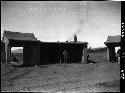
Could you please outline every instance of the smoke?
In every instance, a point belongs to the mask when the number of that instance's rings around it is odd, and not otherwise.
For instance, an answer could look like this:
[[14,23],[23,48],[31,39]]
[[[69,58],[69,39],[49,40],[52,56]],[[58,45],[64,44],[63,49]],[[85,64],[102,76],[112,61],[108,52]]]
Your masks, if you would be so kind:
[[84,21],[84,19],[81,19],[79,22],[79,26],[77,30],[73,35],[77,35],[81,32],[83,31]]
[[83,31],[83,28],[85,23],[84,19],[82,19],[79,21],[79,25],[77,30],[75,30],[77,31],[73,33],[70,38],[67,39],[67,41],[69,41],[73,39],[75,35],[77,36],[79,34]]
[[77,30],[75,30],[77,31],[73,33],[70,38],[67,39],[67,41],[69,41],[73,39],[75,35],[77,36],[79,34],[83,31],[84,21],[85,20],[80,20],[83,21],[79,26]]
[[77,28],[76,32],[73,33],[70,38],[67,39],[67,41],[69,41],[73,39],[75,35],[77,36],[79,34],[83,31],[84,22],[83,18],[81,21],[80,19],[78,30]]
[[87,2],[83,2],[79,4],[81,5],[81,7],[80,11],[79,15],[80,13],[80,20],[78,22],[78,30],[77,28],[76,32],[73,33],[70,38],[69,38],[65,41],[69,41],[73,39],[75,35],[76,35],[76,36],[82,32],[85,24],[85,20],[87,19],[88,13],[87,6]]

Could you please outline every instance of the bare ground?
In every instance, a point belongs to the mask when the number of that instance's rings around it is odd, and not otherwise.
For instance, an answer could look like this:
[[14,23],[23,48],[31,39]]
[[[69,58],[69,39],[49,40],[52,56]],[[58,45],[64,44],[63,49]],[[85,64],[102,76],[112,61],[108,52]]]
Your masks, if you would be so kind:
[[89,64],[74,64],[76,63],[68,64],[60,64],[46,65],[35,67],[17,67],[15,68],[2,64],[1,73],[2,71],[1,80],[1,90],[4,91],[16,91],[14,92],[23,91],[45,92],[54,93],[75,93],[94,92],[120,92],[120,66],[118,63],[102,62],[103,63]]

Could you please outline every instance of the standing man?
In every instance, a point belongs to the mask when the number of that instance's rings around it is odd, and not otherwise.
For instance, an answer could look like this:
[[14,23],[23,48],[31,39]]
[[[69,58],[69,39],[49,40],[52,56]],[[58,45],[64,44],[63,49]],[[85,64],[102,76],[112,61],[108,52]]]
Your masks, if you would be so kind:
[[67,53],[66,48],[63,53],[64,57],[64,64],[67,63]]

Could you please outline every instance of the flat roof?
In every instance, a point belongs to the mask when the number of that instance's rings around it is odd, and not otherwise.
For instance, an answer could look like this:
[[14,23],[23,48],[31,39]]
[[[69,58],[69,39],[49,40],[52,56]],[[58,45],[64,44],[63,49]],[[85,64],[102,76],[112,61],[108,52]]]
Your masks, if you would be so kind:
[[60,44],[88,44],[88,42],[83,42],[79,41],[75,42],[74,41],[70,42],[42,42],[41,40],[41,43],[46,43],[55,44],[53,43]]

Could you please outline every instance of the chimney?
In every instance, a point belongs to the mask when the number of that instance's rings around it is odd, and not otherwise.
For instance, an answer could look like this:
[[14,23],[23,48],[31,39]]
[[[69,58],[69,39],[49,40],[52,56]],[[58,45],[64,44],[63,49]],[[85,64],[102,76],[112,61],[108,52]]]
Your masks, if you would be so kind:
[[74,42],[77,42],[77,37],[78,36],[74,35]]

